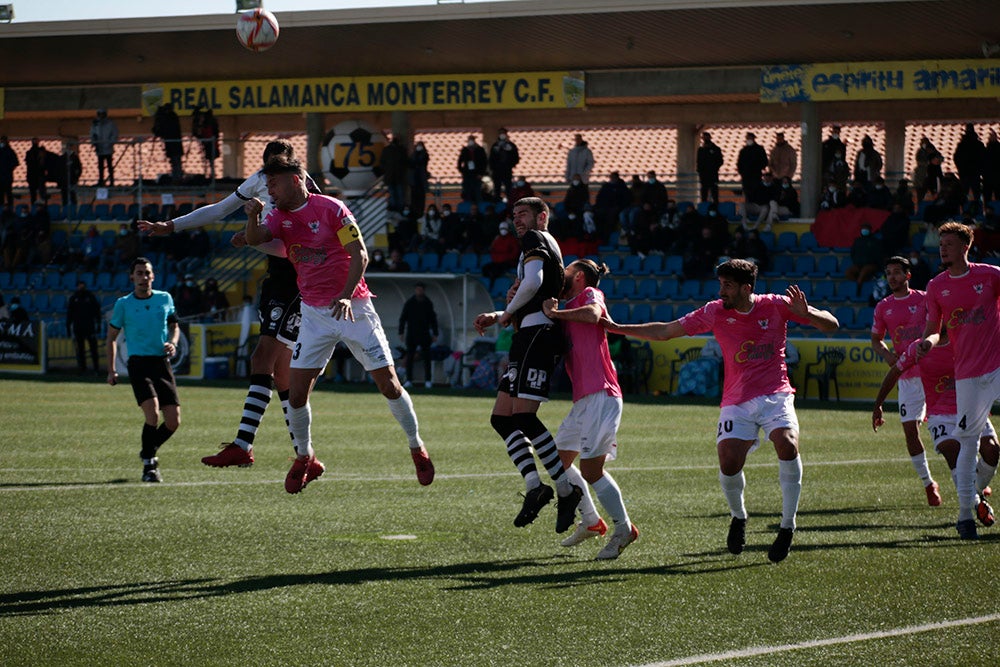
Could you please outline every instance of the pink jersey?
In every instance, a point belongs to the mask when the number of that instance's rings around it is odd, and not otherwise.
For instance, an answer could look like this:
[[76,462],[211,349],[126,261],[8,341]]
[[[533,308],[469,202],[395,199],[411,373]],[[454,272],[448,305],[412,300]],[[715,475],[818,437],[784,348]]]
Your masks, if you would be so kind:
[[678,320],[688,336],[712,331],[719,344],[724,358],[724,385],[721,406],[736,405],[760,396],[794,391],[788,380],[785,356],[788,320],[806,324],[810,321],[793,314],[789,307],[790,298],[780,295],[765,294],[755,295],[751,310],[747,313],[724,309],[721,300],[715,300]]
[[981,376],[1000,368],[1000,317],[998,313],[998,300],[1000,296],[1000,267],[972,263],[965,274],[955,277],[945,272],[933,278],[927,286],[926,301],[928,321],[940,321],[942,326],[947,328],[949,338],[954,349],[956,380]]
[[918,369],[924,391],[928,415],[957,415],[957,401],[955,389],[955,365],[954,350],[951,344],[935,346],[921,359],[917,360],[917,347],[921,341],[915,339],[897,360],[896,368],[901,371]]
[[[288,259],[295,265],[299,290],[304,303],[316,307],[326,307],[340,295],[347,281],[350,262],[350,257],[343,245],[356,238],[357,227],[354,217],[343,202],[325,195],[309,194],[307,202],[294,211],[271,210],[264,223],[276,239],[280,239],[286,247]],[[351,298],[372,297],[362,276]]]
[[[895,354],[900,355],[912,341],[921,338],[926,321],[925,292],[911,289],[908,295],[901,298],[890,295],[879,301],[875,308],[872,333],[882,338],[889,335]],[[914,367],[907,370],[901,377],[911,378],[919,376],[919,369]]]
[[[610,355],[605,330],[599,325],[566,320],[563,324],[569,348],[566,358],[566,369],[572,383],[574,402],[588,395],[603,391],[610,396],[622,396],[615,368]],[[603,314],[607,315],[604,294],[596,288],[586,287],[581,293],[566,303],[565,308],[571,309],[597,303]]]

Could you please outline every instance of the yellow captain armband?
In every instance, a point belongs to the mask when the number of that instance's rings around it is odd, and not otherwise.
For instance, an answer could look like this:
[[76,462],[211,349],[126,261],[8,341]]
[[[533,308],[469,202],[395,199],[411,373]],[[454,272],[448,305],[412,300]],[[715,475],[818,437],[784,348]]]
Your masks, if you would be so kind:
[[360,230],[356,223],[352,222],[342,227],[337,234],[341,244],[345,246],[352,242],[361,238]]

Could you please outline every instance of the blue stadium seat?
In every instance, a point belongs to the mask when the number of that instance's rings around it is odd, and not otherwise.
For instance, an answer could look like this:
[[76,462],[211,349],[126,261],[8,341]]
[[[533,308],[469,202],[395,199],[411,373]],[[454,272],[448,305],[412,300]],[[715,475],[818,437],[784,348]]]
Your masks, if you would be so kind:
[[630,308],[628,304],[619,302],[617,302],[610,305],[609,310],[609,314],[612,320],[613,320],[617,323],[630,323]]
[[564,267],[568,266],[579,258],[577,255],[573,254],[563,255],[563,263]]
[[505,299],[507,292],[513,284],[513,280],[507,276],[501,276],[495,280],[493,287],[490,291],[491,297],[495,299]]
[[658,304],[653,311],[652,321],[665,322],[671,322],[674,318],[674,312],[673,305],[669,304]]
[[616,290],[619,299],[632,299],[636,298],[637,283],[635,279],[631,277],[625,277],[617,280]]
[[827,302],[835,299],[835,283],[831,280],[818,280],[813,282],[810,301]]
[[684,300],[696,300],[700,299],[702,288],[701,281],[694,279],[688,279],[681,284],[678,294],[678,298]]
[[803,277],[812,276],[815,272],[815,262],[814,257],[810,254],[796,256],[794,260],[794,275]]
[[[44,292],[36,292],[33,296],[32,303],[32,307],[35,311],[42,312],[48,311],[49,307],[49,293],[42,291]],[[22,302],[24,297],[22,295]]]
[[736,203],[729,201],[718,202],[718,206],[717,208],[720,215],[730,221],[735,221],[740,219],[736,209]]
[[612,275],[619,273],[621,269],[622,263],[621,256],[616,254],[607,254],[602,257],[602,261],[607,265]]
[[50,297],[49,308],[50,312],[61,313],[66,310],[68,298],[65,293],[60,292],[51,295]]
[[85,203],[78,207],[75,213],[75,219],[86,221],[92,221],[96,219],[96,217],[93,206],[90,204]]
[[39,271],[32,271],[28,276],[28,285],[36,289],[41,289],[44,285],[44,274]]
[[110,205],[107,203],[100,203],[93,206],[93,215],[96,220],[111,220],[110,209]]
[[471,201],[463,200],[456,205],[455,212],[461,215],[466,215],[470,212],[471,208]]
[[786,276],[793,275],[795,271],[795,264],[792,256],[779,254],[774,257],[768,270],[764,272],[764,276]]
[[670,276],[679,277],[683,276],[683,257],[680,255],[667,255],[664,259],[664,263],[662,269],[656,274],[663,276]]
[[814,234],[810,231],[808,232],[804,232],[798,239],[798,247],[800,251],[814,252],[820,249]]
[[656,298],[659,291],[659,282],[654,278],[645,278],[640,280],[637,286],[634,298],[646,300]]
[[857,285],[855,282],[848,280],[841,280],[836,282],[836,290],[835,295],[836,299],[842,301],[855,302],[857,299]]
[[103,291],[109,291],[113,289],[113,284],[114,276],[109,272],[102,272],[97,274],[96,278],[93,285],[96,290]]
[[404,254],[402,258],[410,267],[411,271],[418,271],[420,264],[420,255],[415,252],[409,252]]
[[41,286],[43,289],[54,290],[61,289],[61,277],[59,273],[52,271],[44,273],[43,282]]
[[759,236],[760,240],[765,244],[768,249],[773,252],[776,248],[776,236],[774,232],[770,231],[760,231]]
[[433,272],[437,271],[440,263],[440,258],[436,252],[427,252],[420,257],[419,268],[413,267],[416,270],[423,272]]
[[652,310],[650,304],[646,303],[637,303],[632,306],[630,318],[632,323],[644,323],[652,321]]
[[[707,217],[710,204],[710,202],[704,201],[698,203],[696,209],[699,215]],[[680,212],[683,213],[683,211]]]
[[795,252],[798,248],[798,239],[796,234],[790,230],[779,234],[776,241],[775,249],[780,252]]
[[857,329],[870,330],[872,326],[874,317],[874,307],[866,306],[858,309],[855,319],[855,328]]
[[124,203],[115,203],[110,208],[109,214],[111,219],[118,221],[124,221],[128,219],[126,207]]
[[480,268],[479,263],[479,256],[475,253],[468,252],[461,255],[459,259],[459,270],[465,273],[478,273]]
[[688,314],[696,310],[702,306],[699,304],[680,304],[676,306],[674,315],[675,319],[679,319]]
[[834,255],[823,255],[818,258],[815,270],[813,274],[814,277],[837,277],[840,275],[838,258]]
[[11,289],[18,290],[25,290],[28,286],[28,274],[22,271],[18,271],[11,274]]
[[839,323],[841,329],[855,329],[855,317],[856,315],[854,306],[844,306],[840,306],[834,309],[833,312]]
[[670,277],[660,281],[659,286],[659,290],[655,297],[655,298],[660,300],[667,299],[673,300],[678,297],[680,289],[680,281],[676,278]]
[[659,273],[662,269],[664,258],[662,255],[649,255],[642,261],[641,266],[642,273],[647,275]]
[[455,273],[459,272],[458,266],[460,255],[456,253],[446,253],[440,258],[440,262],[436,270],[443,273]]
[[4,272],[0,272],[0,291],[8,291],[12,289],[12,274],[6,271],[2,271]]
[[641,259],[636,255],[629,255],[624,258],[622,269],[622,273],[626,275],[641,275],[642,270],[641,267]]
[[755,283],[754,293],[761,294],[768,293],[768,282],[765,278],[758,278]]
[[55,222],[65,220],[66,216],[64,209],[61,205],[55,204],[49,204],[47,207],[48,213],[51,221]]
[[783,279],[773,279],[769,281],[768,292],[773,294],[784,295],[788,287],[792,284],[789,280]]

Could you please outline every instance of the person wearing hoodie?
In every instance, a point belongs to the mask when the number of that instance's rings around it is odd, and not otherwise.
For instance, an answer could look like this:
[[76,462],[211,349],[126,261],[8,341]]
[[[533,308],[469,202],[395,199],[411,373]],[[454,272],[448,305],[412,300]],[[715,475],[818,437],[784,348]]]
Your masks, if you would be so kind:
[[565,179],[568,184],[573,180],[574,175],[578,174],[582,183],[588,184],[595,163],[593,154],[587,143],[583,138],[581,134],[577,133],[574,138],[574,145],[568,152],[566,162]]

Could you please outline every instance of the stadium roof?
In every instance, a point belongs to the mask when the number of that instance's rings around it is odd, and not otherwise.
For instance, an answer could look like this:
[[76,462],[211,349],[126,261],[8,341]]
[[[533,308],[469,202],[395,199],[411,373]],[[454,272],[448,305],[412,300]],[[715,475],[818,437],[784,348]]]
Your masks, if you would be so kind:
[[790,0],[631,0],[620,4],[606,0],[532,0],[497,3],[447,3],[430,6],[278,13],[282,35],[277,45],[265,54],[254,54],[240,48],[234,37],[234,14],[117,20],[0,24],[0,87],[133,84],[147,82],[331,76],[355,76],[558,70],[598,71],[749,66],[768,64],[983,58],[982,43],[1000,40],[1000,3],[996,0],[881,0],[869,2]]

